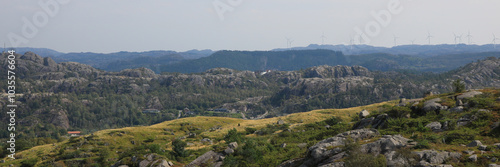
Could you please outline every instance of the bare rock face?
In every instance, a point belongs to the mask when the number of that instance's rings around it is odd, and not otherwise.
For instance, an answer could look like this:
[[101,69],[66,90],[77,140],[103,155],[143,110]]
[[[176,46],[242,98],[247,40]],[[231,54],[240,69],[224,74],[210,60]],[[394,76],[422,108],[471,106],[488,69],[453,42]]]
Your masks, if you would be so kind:
[[[337,136],[324,140],[313,146],[309,148],[308,156],[303,160],[301,167],[312,166],[322,166],[326,167],[335,166],[344,166],[345,164],[339,161],[347,155],[341,146],[346,144],[344,142],[347,137],[350,137],[355,140],[365,140],[379,135],[378,131],[374,129],[360,129],[338,134]],[[395,150],[403,147],[406,147],[409,140],[405,138],[400,135],[386,135],[374,142],[362,145],[361,146],[361,153],[368,153],[376,155],[380,154],[384,154],[388,160],[390,162],[398,160],[395,154]],[[289,165],[293,162],[288,162]]]
[[461,95],[457,96],[457,99],[462,99],[471,98],[477,95],[483,94],[482,92],[476,91],[470,91],[465,93],[464,93]]
[[126,69],[119,72],[118,75],[123,76],[131,77],[142,78],[156,78],[157,76],[151,69],[145,68],[139,68],[137,69]]
[[386,114],[383,114],[379,115],[377,117],[365,118],[359,121],[353,126],[353,130],[357,129],[361,129],[365,128],[369,126],[371,126],[371,128],[375,128],[376,129],[384,126],[386,121],[388,117],[388,115]]
[[57,64],[54,60],[49,57],[45,57],[44,59],[43,57],[43,64],[44,66],[55,67],[57,66]]
[[[333,156],[344,151],[338,146],[345,145],[345,140],[349,137],[355,140],[362,140],[375,137],[379,135],[378,131],[374,129],[359,129],[345,132],[319,142],[313,146],[308,149],[308,153],[307,157],[310,157],[300,166],[314,166],[319,164],[323,161]],[[333,149],[327,149],[329,148],[335,148]]]
[[417,154],[420,160],[434,165],[438,165],[443,163],[447,160],[451,158],[454,159],[460,159],[462,155],[461,153],[455,152],[449,152],[443,151],[445,152],[440,152],[433,150],[422,150],[424,151],[415,152],[413,153]]
[[432,122],[428,124],[424,127],[426,127],[432,130],[433,131],[440,131],[442,127],[441,123],[437,122]]
[[437,111],[444,109],[447,109],[447,106],[444,106],[437,102],[439,102],[442,100],[439,98],[434,98],[436,99],[427,100],[424,104],[423,108],[424,112]]
[[213,151],[209,151],[197,158],[186,166],[187,167],[194,167],[203,166],[211,164],[211,166],[218,167],[222,165],[223,155],[219,153],[217,153]]
[[21,55],[20,59],[29,60],[34,62],[38,64],[43,64],[44,62],[43,58],[40,56],[32,52],[27,52],[22,56]]
[[158,97],[156,96],[151,97],[148,101],[146,107],[147,105],[147,108],[162,110],[163,108],[163,106],[160,101]]
[[97,75],[100,73],[99,70],[96,69],[90,66],[91,65],[82,64],[74,62],[63,62],[59,64],[62,65],[66,70],[78,73],[80,76],[84,76]]
[[363,111],[359,112],[359,118],[361,118],[362,119],[367,117],[370,113],[370,112],[366,110],[361,110]]
[[500,69],[500,58],[490,57],[484,60],[472,63],[467,65],[461,70],[457,71],[458,77],[462,79],[465,83],[469,83],[465,86],[471,87],[467,85],[473,85],[477,87],[500,87],[500,73],[498,72]]
[[369,76],[370,74],[369,70],[363,67],[359,66],[351,66],[353,67],[345,66],[337,66],[333,67],[324,65],[326,66],[319,66],[306,69],[305,73],[304,74],[304,78],[338,78],[356,76]]
[[468,147],[477,147],[482,145],[481,141],[477,140],[475,140],[473,141],[466,146]]
[[67,115],[67,111],[61,109],[57,110],[58,109],[52,109],[50,112],[50,114],[53,114],[51,123],[55,125],[63,128],[67,130],[70,126],[69,125],[69,120]]

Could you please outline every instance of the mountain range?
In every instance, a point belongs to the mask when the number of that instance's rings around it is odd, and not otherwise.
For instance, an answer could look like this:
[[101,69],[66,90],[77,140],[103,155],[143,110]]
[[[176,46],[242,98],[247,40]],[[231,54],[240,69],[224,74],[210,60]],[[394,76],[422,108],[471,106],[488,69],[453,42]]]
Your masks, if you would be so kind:
[[[20,151],[44,144],[65,141],[66,131],[76,130],[89,134],[104,129],[149,125],[186,117],[199,116],[217,116],[247,119],[260,119],[277,117],[319,109],[353,107],[403,98],[420,98],[426,95],[453,91],[454,81],[464,84],[465,89],[500,87],[500,61],[498,52],[470,53],[423,58],[401,55],[396,56],[388,54],[344,55],[341,51],[315,50],[260,51],[218,51],[210,56],[178,62],[180,69],[193,70],[182,73],[156,72],[147,68],[126,69],[115,72],[98,69],[86,64],[74,62],[56,62],[50,57],[43,57],[31,52],[16,55],[16,83],[18,111],[16,115],[18,125],[16,148]],[[440,73],[414,71],[416,68],[445,70],[452,66],[457,67],[456,63],[464,63],[461,67]],[[7,73],[8,58],[4,53],[0,58],[2,65],[0,72]],[[6,129],[0,129],[1,140],[6,140],[9,134]],[[7,78],[0,78],[0,88],[7,88]],[[62,151],[58,160],[68,157],[81,158],[80,156],[66,155]],[[490,103],[491,99],[470,102],[472,104]],[[9,117],[5,114],[0,116],[1,122],[8,122]],[[1,108],[7,111],[7,102],[0,101]],[[171,64],[167,66],[159,65],[160,69],[173,66],[177,64]],[[221,68],[224,64],[236,69]],[[452,102],[443,102],[453,108]],[[389,60],[395,66],[387,66]],[[155,141],[148,138],[143,141]],[[369,67],[360,66],[355,64],[361,64]],[[273,69],[264,71],[259,69]]]
[[87,52],[75,53],[63,53],[43,48],[17,48],[18,53],[22,54],[29,50],[43,57],[50,57],[57,62],[77,62],[90,65],[95,68],[107,71],[119,71],[125,69],[144,67],[151,69],[156,73],[167,72],[179,72],[183,73],[202,72],[211,68],[220,67],[244,70],[260,71],[265,70],[296,70],[321,65],[360,65],[372,70],[378,70],[382,71],[408,69],[420,71],[443,72],[454,69],[476,60],[491,56],[498,57],[495,53],[500,52],[500,48],[493,45],[467,45],[463,44],[453,45],[402,45],[389,48],[364,45],[320,45],[312,44],[306,47],[298,47],[282,49],[274,49],[270,51],[232,51],[192,50],[184,52],[168,51],[126,52],[107,53],[109,54]]

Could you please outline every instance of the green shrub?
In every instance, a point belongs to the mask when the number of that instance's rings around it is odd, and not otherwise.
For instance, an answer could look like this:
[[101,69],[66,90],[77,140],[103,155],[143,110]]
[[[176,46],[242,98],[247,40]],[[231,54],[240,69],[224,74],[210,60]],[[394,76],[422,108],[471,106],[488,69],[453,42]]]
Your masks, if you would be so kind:
[[257,129],[248,127],[246,127],[245,130],[247,133],[248,134],[253,134],[256,130],[257,132]]
[[430,148],[429,141],[427,140],[421,140],[421,142],[420,140],[414,148],[417,149],[426,149]]
[[387,113],[390,117],[395,118],[408,117],[406,116],[412,112],[410,108],[406,107],[396,106],[395,107],[391,107],[393,108],[387,112],[389,113]]
[[464,127],[457,130],[450,131],[446,134],[445,139],[446,143],[449,144],[457,145],[462,144],[467,144],[471,141],[475,139],[475,135],[476,136],[480,133],[476,130],[475,130],[465,127]]
[[157,153],[158,154],[162,153],[161,150],[161,146],[158,144],[152,144],[148,145],[149,150],[153,153]]
[[401,132],[409,128],[407,124],[408,120],[409,119],[403,118],[389,118],[386,123],[387,127],[386,131],[392,131],[396,133]]
[[373,154],[361,152],[361,147],[360,145],[350,138],[349,138],[344,142],[346,143],[343,148],[346,152],[348,156],[345,161],[345,165],[348,167],[356,167],[360,166],[369,167],[383,167],[387,166],[385,156],[382,154],[377,155],[379,156],[374,156]]
[[156,139],[152,136],[150,136],[145,139],[147,140],[144,140],[145,143],[149,143],[154,141]]
[[31,167],[35,166],[38,161],[38,159],[36,158],[30,158],[32,159],[27,159],[21,162],[21,167]]
[[239,134],[235,128],[232,128],[234,129],[228,131],[228,135],[227,133],[224,137],[224,141],[225,139],[226,143],[236,142],[240,143],[242,140],[243,136],[240,132]]
[[460,79],[455,80],[452,84],[453,88],[453,89],[455,93],[460,93],[465,91],[465,83]]
[[341,122],[342,120],[341,118],[337,117],[334,117],[330,118],[324,121],[325,123],[331,126],[335,125]]
[[187,143],[179,139],[176,139],[172,142],[173,152],[176,157],[187,157],[188,153],[185,149],[185,148],[187,145]]
[[475,108],[490,108],[495,106],[495,100],[491,98],[474,97],[469,99],[469,106]]

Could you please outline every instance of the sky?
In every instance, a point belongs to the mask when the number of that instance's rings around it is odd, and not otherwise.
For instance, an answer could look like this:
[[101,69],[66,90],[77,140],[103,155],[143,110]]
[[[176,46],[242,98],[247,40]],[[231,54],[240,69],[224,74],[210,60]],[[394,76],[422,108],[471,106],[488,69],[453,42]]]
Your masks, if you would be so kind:
[[[500,0],[482,0],[478,1],[464,0],[292,0],[108,0],[2,0],[0,14],[2,22],[0,29],[1,40],[7,46],[48,48],[63,52],[93,52],[106,53],[122,51],[135,51],[166,50],[185,51],[193,49],[230,50],[266,50],[289,47],[288,38],[292,47],[314,44],[364,44],[389,47],[406,44],[429,44],[428,37],[430,33],[430,44],[454,44],[456,39],[457,43],[469,43],[467,36],[470,32],[472,44],[492,44],[493,34],[500,38]],[[461,39],[455,38],[454,33],[458,36],[462,35]]]

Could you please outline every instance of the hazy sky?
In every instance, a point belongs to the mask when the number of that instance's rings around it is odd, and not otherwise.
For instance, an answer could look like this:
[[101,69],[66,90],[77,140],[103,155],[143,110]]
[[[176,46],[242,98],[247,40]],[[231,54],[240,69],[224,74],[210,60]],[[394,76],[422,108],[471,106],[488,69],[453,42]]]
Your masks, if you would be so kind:
[[[500,0],[399,0],[229,0],[71,0],[63,5],[56,0],[2,0],[0,14],[1,19],[0,34],[7,47],[14,45],[8,40],[14,36],[22,42],[19,46],[26,47],[42,47],[64,52],[100,52],[166,50],[186,51],[192,49],[265,50],[287,47],[286,37],[293,39],[292,46],[306,46],[310,44],[321,44],[324,32],[324,44],[349,44],[351,38],[361,33],[354,31],[357,27],[370,38],[369,43],[362,39],[362,43],[378,46],[394,46],[394,36],[397,36],[397,44],[410,44],[412,39],[417,44],[427,44],[427,35],[430,31],[432,44],[455,43],[453,34],[462,35],[462,43],[468,43],[466,36],[470,29],[474,44],[485,44],[492,43],[494,32],[500,39]],[[39,3],[58,2],[59,11],[47,13]],[[36,28],[38,32],[28,31],[27,24]],[[378,13],[382,21],[373,16],[373,12]],[[55,6],[50,6],[49,11],[55,11]],[[358,37],[353,42],[359,43]]]

